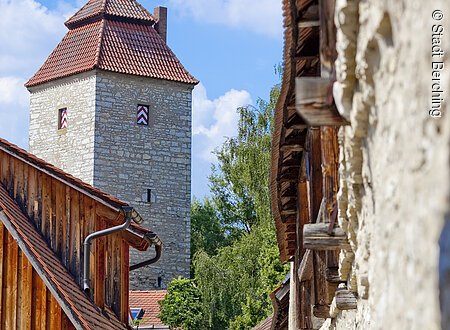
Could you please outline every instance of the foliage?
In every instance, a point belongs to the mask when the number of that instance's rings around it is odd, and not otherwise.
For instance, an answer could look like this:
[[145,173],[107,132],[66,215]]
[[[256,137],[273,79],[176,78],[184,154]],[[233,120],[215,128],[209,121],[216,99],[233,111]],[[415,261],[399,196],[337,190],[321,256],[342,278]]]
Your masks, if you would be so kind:
[[168,292],[165,298],[160,303],[161,308],[160,317],[163,323],[175,328],[180,327],[185,330],[196,330],[205,329],[202,324],[205,324],[202,314],[202,307],[200,299],[200,292],[191,279],[179,278],[171,281],[168,287]]
[[[272,88],[269,103],[259,99],[256,107],[249,106],[238,109],[240,117],[237,136],[229,139],[216,151],[218,162],[210,178],[212,197],[202,202],[194,201],[192,207],[192,242],[193,262],[192,267],[195,278],[191,284],[201,298],[199,303],[196,299],[194,306],[198,312],[197,329],[225,329],[240,330],[249,329],[265,318],[272,312],[270,299],[268,295],[285,276],[287,269],[279,262],[274,223],[271,215],[269,181],[272,122],[276,100],[279,94],[279,86]],[[193,323],[189,323],[190,328],[186,327],[185,319],[191,317],[183,314],[183,305],[188,299],[181,299],[181,307],[163,301],[163,305],[171,305],[174,309],[164,308],[161,313],[164,324],[181,326],[185,329],[191,329]],[[170,292],[165,299],[173,299]]]
[[[223,246],[228,245],[229,241],[225,233],[225,230],[221,223],[215,206],[211,200],[207,198],[201,203],[194,199],[191,206],[191,260],[198,251],[203,251],[209,255],[213,255],[217,254],[219,248]],[[191,277],[194,277],[194,271],[191,266]]]

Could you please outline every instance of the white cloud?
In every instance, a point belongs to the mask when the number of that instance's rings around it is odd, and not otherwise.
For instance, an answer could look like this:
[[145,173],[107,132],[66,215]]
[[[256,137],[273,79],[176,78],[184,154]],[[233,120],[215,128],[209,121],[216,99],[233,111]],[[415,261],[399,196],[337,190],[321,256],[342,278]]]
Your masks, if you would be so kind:
[[280,37],[282,33],[282,14],[281,1],[277,0],[169,0],[172,8],[184,15],[190,16],[199,22],[203,22],[221,24],[234,28],[250,29],[251,31],[275,37]]
[[216,99],[212,100],[208,99],[205,87],[201,83],[195,87],[193,94],[193,134],[194,144],[203,159],[212,162],[216,160],[215,155],[211,153],[226,140],[227,137],[231,137],[236,135],[239,116],[237,112],[237,108],[247,105],[252,104],[252,100],[250,94],[244,90],[239,91],[232,89]]
[[2,45],[0,53],[0,136],[23,147],[27,147],[29,97],[26,89],[23,85],[39,67],[60,40],[66,31],[63,22],[76,9],[65,1],[60,2],[57,10],[51,11],[35,0],[0,0],[0,44]]

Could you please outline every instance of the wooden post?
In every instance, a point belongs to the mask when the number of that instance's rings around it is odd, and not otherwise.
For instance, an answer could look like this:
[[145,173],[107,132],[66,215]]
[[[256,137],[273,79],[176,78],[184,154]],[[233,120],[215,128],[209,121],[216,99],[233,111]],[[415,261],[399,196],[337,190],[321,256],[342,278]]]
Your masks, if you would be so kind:
[[346,233],[340,228],[334,228],[332,231],[331,236],[328,232],[329,228],[329,224],[325,223],[317,223],[315,224],[308,224],[304,226],[303,231],[303,245],[305,249],[317,250],[321,251],[322,250],[350,249],[350,246],[348,242]]

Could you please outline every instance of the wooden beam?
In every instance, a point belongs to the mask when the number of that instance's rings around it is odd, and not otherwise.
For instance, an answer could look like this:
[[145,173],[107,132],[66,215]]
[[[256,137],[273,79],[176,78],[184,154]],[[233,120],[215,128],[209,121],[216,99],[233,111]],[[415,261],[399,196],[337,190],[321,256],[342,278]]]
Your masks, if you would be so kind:
[[290,210],[283,210],[280,212],[282,216],[293,215],[291,214],[295,214],[298,212],[294,209]]
[[306,250],[300,263],[298,271],[298,277],[300,282],[307,281],[311,280],[313,276],[313,258],[312,251],[310,250]]
[[313,308],[313,314],[315,317],[325,319],[330,317],[330,307],[327,305],[314,305]]
[[332,268],[328,266],[328,254],[327,256],[327,264],[326,277],[327,281],[333,283],[340,283],[344,282],[340,279],[338,268],[339,267],[332,267]]
[[318,20],[302,20],[298,23],[298,27],[299,29],[303,28],[307,28],[316,27],[320,26],[320,21]]
[[309,126],[345,126],[350,124],[345,118],[341,117],[334,104],[329,105],[325,104],[310,103],[312,104],[298,105],[296,110]]
[[346,289],[338,289],[335,294],[336,302],[336,307],[341,310],[345,310],[356,309],[357,307],[357,301],[356,297],[354,293]]
[[285,144],[280,147],[280,151],[284,152],[288,151],[293,152],[291,151],[297,152],[305,150],[301,144]]
[[329,224],[325,223],[316,223],[314,224],[308,224],[304,226],[303,231],[303,244],[304,248],[318,251],[325,250],[347,249],[351,248],[348,242],[346,233],[342,229],[337,227],[332,230],[331,234],[328,233],[329,228]]
[[313,77],[300,77],[296,79],[296,111],[305,122],[310,126],[342,126],[347,125],[350,123],[342,117],[337,110],[333,100],[332,91],[332,82],[329,78]]

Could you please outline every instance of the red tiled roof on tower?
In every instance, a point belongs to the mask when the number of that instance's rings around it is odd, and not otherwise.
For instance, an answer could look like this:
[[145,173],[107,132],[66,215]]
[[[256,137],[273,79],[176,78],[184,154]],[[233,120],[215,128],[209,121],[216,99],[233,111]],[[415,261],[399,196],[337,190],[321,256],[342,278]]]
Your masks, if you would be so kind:
[[181,82],[191,84],[199,83],[183,66],[154,28],[155,19],[147,10],[134,0],[90,0],[76,14],[66,21],[66,25],[70,30],[35,75],[26,83],[27,87],[36,86],[50,81],[95,69],[154,78]]
[[89,0],[81,9],[65,22],[67,27],[72,28],[87,20],[91,20],[103,15],[110,16],[115,16],[119,18],[127,18],[144,22],[146,21],[152,24],[155,22],[155,18],[141,5],[136,0]]

